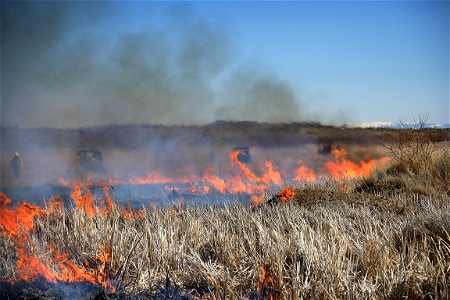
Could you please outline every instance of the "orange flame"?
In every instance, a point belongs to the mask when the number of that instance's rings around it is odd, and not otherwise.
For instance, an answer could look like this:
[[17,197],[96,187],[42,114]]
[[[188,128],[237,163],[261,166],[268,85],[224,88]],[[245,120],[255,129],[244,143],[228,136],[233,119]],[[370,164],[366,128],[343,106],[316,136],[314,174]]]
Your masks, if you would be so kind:
[[378,161],[372,159],[367,162],[361,161],[359,165],[355,163],[345,159],[345,156],[341,157],[337,157],[335,162],[330,161],[325,163],[324,172],[330,175],[333,179],[340,180],[347,178],[365,177],[369,176],[371,172],[382,164],[388,161],[388,158],[383,158]]
[[251,203],[250,208],[252,208],[260,204],[264,201],[265,196],[264,195],[259,197],[255,195],[252,195],[251,200],[252,198],[252,205]]
[[[290,187],[283,187],[283,188],[280,193],[279,193],[272,198],[274,200],[272,204],[277,204],[284,203],[291,200],[291,199],[297,195],[294,189]],[[265,196],[258,197],[254,195],[252,197],[252,204],[250,205],[250,209],[260,204],[264,201]]]
[[[89,270],[83,267],[76,265],[67,259],[68,253],[59,254],[51,243],[44,246],[49,249],[44,256],[40,259],[30,253],[27,247],[27,243],[29,240],[29,234],[33,229],[36,217],[48,213],[54,213],[58,209],[62,209],[61,199],[55,197],[52,202],[48,204],[46,210],[41,209],[32,205],[25,203],[20,203],[20,206],[13,209],[9,208],[11,200],[2,193],[0,193],[0,226],[1,232],[11,237],[16,241],[18,258],[15,274],[16,279],[14,283],[20,281],[32,281],[40,277],[42,277],[49,282],[55,283],[60,282],[72,283],[75,282],[88,282],[96,284],[100,284],[103,288],[108,288],[113,291],[115,289],[108,281],[108,272],[111,258],[111,254],[109,248],[100,249],[100,256],[98,259],[101,263],[97,270]],[[98,207],[94,205],[90,195],[81,195],[79,186],[74,186],[74,196],[81,204],[79,208],[87,213],[90,218],[94,211],[98,212]],[[41,261],[46,258],[50,258],[50,265]]]
[[[306,166],[302,165],[297,169],[296,174],[294,181],[301,182],[306,182],[311,183],[317,180],[315,179],[317,178],[313,170],[307,168]],[[303,164],[302,160],[297,161],[301,164]]]
[[[61,198],[56,197],[43,209],[24,203],[14,208],[9,207],[11,201],[4,194],[0,193],[0,232],[10,236],[17,241],[18,262],[15,275],[18,281],[29,281],[41,276],[50,282],[91,282],[113,290],[109,280],[118,274],[111,269],[111,249],[106,246],[99,250],[100,255],[93,257],[98,261],[102,262],[93,270],[76,264],[68,259],[68,254],[57,252],[52,244],[46,244],[42,250],[47,254],[38,257],[28,248],[29,234],[34,228],[36,217],[55,212],[63,209]],[[150,173],[145,177],[130,178],[126,183],[139,184],[160,183],[165,184],[168,190],[179,195],[185,191],[178,183],[191,183],[187,190],[192,194],[204,194],[217,193],[228,194],[247,193],[252,195],[252,208],[265,200],[263,195],[268,195],[275,185],[281,185],[285,179],[269,161],[262,161],[264,171],[258,176],[253,173],[248,166],[244,164],[237,159],[239,151],[230,152],[230,160],[231,168],[220,177],[214,173],[212,168],[206,169],[203,176],[196,175],[186,168],[178,178],[171,178],[159,173]],[[342,149],[333,149],[334,161],[326,161],[318,172],[308,168],[301,160],[297,162],[301,165],[294,171],[293,181],[300,182],[312,183],[327,174],[332,178],[338,180],[357,177],[367,176],[376,168],[388,161],[387,157],[377,160],[371,159],[365,162],[356,163],[347,159],[347,152]],[[125,183],[115,176],[115,180],[110,178],[107,186],[106,181],[94,183],[102,188],[103,199],[97,199],[90,190],[94,184],[91,178],[83,182],[67,182],[61,179],[61,183],[72,188],[71,196],[78,210],[84,213],[87,218],[106,217],[113,207],[119,210],[124,218],[142,218],[142,212],[118,207],[110,198],[108,185],[115,183]],[[258,288],[258,294],[265,299],[273,299],[273,284],[270,269],[267,265],[261,267],[261,282]],[[286,202],[296,196],[295,189],[288,187],[283,187],[279,193],[272,198],[275,204]],[[179,196],[178,207],[174,209],[178,211],[183,203],[183,197]]]
[[[284,178],[276,169],[270,161],[261,161],[263,168],[261,177],[256,175],[243,163],[238,160],[239,150],[236,150],[230,153],[230,160],[231,169],[224,170],[224,175],[220,177],[213,173],[213,168],[208,168],[204,170],[203,175],[195,174],[194,170],[190,170],[186,168],[179,170],[179,176],[175,178],[165,176],[165,174],[149,172],[146,176],[140,177],[134,177],[124,181],[117,177],[115,179],[109,178],[108,185],[121,184],[174,184],[191,183],[191,186],[185,191],[196,194],[211,194],[215,193],[228,194],[233,194],[246,193],[254,195],[260,195],[270,192],[273,186],[280,185],[290,177],[293,182],[306,183],[313,183],[322,177],[326,174],[332,178],[338,180],[342,180],[348,178],[367,176],[374,169],[388,159],[362,161],[358,164],[347,159],[347,152],[343,149],[334,148],[331,152],[334,158],[334,161],[323,162],[321,168],[316,168],[316,171],[307,167],[302,160],[298,161],[299,165],[293,174],[283,173]],[[85,204],[87,213],[92,211]],[[319,157],[325,158],[317,154],[314,161]],[[89,186],[84,184],[80,186]],[[192,186],[195,182],[195,187]]]
[[[343,149],[333,148],[331,152],[334,160],[323,162],[326,158],[321,155],[315,155],[314,163],[321,163],[322,167],[315,167],[316,171],[306,166],[302,160],[298,160],[299,165],[294,171],[279,173],[270,161],[261,161],[263,168],[261,177],[254,174],[248,166],[238,160],[239,150],[229,153],[231,168],[227,169],[221,169],[222,178],[213,173],[213,168],[206,168],[202,176],[187,168],[181,169],[177,177],[172,178],[160,173],[150,173],[143,177],[130,178],[126,181],[121,181],[116,175],[115,179],[109,178],[108,185],[115,183],[136,184],[166,184],[166,189],[171,191],[172,195],[178,196],[187,193],[198,195],[215,194],[237,194],[244,193],[252,195],[252,207],[263,201],[263,194],[269,194],[275,189],[280,189],[283,182],[290,181],[294,183],[314,183],[325,175],[335,180],[342,180],[367,176],[376,168],[389,160],[385,158],[378,160],[370,159],[366,162],[355,163],[347,159],[347,152]],[[112,204],[105,181],[98,183],[103,186],[104,196],[103,212],[94,204],[93,197],[89,191],[89,186],[93,185],[91,177],[85,182],[76,182],[68,183],[62,180],[61,182],[74,188],[71,195],[79,209],[91,217],[95,214],[101,213],[105,214]],[[320,157],[322,158],[322,162],[316,160]],[[82,188],[85,193],[82,197]],[[253,163],[252,168],[256,167]],[[351,186],[345,188],[351,189]]]
[[44,211],[34,206],[26,203],[20,202],[21,205],[13,210],[9,210],[8,206],[12,201],[2,193],[0,193],[0,223],[2,231],[3,231],[16,237],[18,236],[20,227],[27,231],[31,230],[33,226],[35,217],[38,213]]
[[261,280],[257,290],[258,298],[259,299],[270,299],[270,300],[274,299],[273,294],[273,282],[271,274],[270,267],[266,263],[265,266],[261,266],[260,278]]
[[[321,171],[317,174],[311,169],[303,165],[298,168],[296,174],[294,181],[301,182],[306,182],[310,183],[314,182],[319,178],[326,174],[336,180],[341,180],[360,177],[368,177],[372,171],[386,163],[389,159],[385,157],[378,160],[371,159],[367,162],[362,161],[358,164],[346,159],[347,153],[344,149],[333,149],[331,153],[334,154],[335,161],[326,161]],[[303,164],[303,161],[299,160],[299,164]],[[315,159],[317,159],[317,154]]]
[[227,186],[224,180],[220,179],[218,176],[211,174],[212,170],[213,169],[209,168],[206,170],[206,174],[204,180],[210,182],[213,186],[216,189],[221,193],[225,193],[227,188]]
[[73,262],[67,260],[68,253],[61,254],[54,250],[53,245],[46,245],[50,250],[53,257],[53,261],[58,267],[58,271],[53,271],[50,267],[45,264],[40,262],[35,256],[27,255],[22,244],[18,249],[18,255],[19,257],[15,274],[19,280],[26,281],[31,281],[42,276],[49,282],[57,283],[58,282],[72,283],[79,282],[88,282],[101,285],[104,289],[108,288],[114,292],[115,288],[111,284],[107,282],[108,277],[104,275],[109,262],[110,262],[110,256],[109,252],[102,250],[102,253],[99,258],[101,264],[96,272],[87,270],[83,267],[76,266]]
[[[108,178],[108,185],[121,184],[166,184],[166,189],[173,192],[173,195],[182,195],[186,193],[198,195],[233,194],[251,194],[253,203],[262,200],[262,195],[271,193],[275,189],[280,189],[283,182],[300,183],[314,183],[325,175],[335,180],[343,180],[358,177],[368,176],[373,170],[388,160],[386,157],[379,160],[369,159],[356,163],[347,159],[347,152],[343,149],[332,148],[331,153],[334,160],[323,162],[329,158],[317,154],[314,159],[315,169],[308,168],[302,160],[298,160],[299,166],[293,170],[285,170],[280,173],[270,161],[261,161],[261,178],[251,171],[256,167],[252,164],[252,170],[245,164],[238,160],[238,156],[241,152],[237,150],[230,153],[230,168],[219,167],[221,176],[216,175],[212,167],[207,168],[202,172],[197,173],[185,167],[176,172],[176,177],[171,177],[164,174],[150,171],[147,175],[139,177],[130,177],[126,180],[121,179],[117,176]],[[74,190],[73,195],[78,207],[82,208],[89,217],[98,212],[91,203],[89,194],[80,198],[79,191]],[[78,182],[77,186],[85,188],[87,192],[92,182],[90,177],[86,182]],[[106,207],[110,207],[109,196],[105,196]],[[64,181],[60,182],[68,186],[74,186]],[[105,182],[101,183],[106,186]]]
[[88,189],[87,193],[83,195],[83,194],[80,187],[74,183],[72,184],[73,190],[71,193],[71,197],[74,201],[79,211],[85,212],[91,219],[94,215],[94,213],[98,213],[98,209],[97,208],[93,202],[93,198]]
[[282,203],[292,200],[290,199],[296,196],[296,193],[293,188],[290,188],[284,187],[283,190],[276,196],[280,198],[280,202]]
[[265,164],[268,169],[266,173],[263,176],[262,182],[267,183],[273,182],[273,183],[278,185],[282,183],[282,181],[281,176],[279,172],[274,171],[274,169],[271,162],[267,161],[265,161]]

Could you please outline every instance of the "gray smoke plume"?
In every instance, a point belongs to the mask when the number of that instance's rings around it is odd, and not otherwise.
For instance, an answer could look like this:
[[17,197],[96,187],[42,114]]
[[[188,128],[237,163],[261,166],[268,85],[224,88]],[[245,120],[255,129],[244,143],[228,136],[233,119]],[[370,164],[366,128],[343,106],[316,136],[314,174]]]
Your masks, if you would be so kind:
[[167,5],[162,8],[148,2],[20,2],[1,2],[1,67],[2,124],[25,127],[42,127],[71,128],[112,124],[206,124],[220,119],[274,122],[303,121],[305,116],[304,107],[294,93],[289,83],[280,79],[272,72],[254,63],[234,67],[234,72],[230,68],[240,55],[238,37],[227,24],[198,17],[193,9],[187,4]]
[[239,70],[235,71],[231,77],[225,85],[221,95],[223,99],[217,111],[217,119],[227,120],[231,119],[255,121],[261,121],[279,123],[283,123],[292,121],[302,119],[301,111],[293,91],[289,83],[278,79],[275,75],[267,71],[260,67],[252,66],[242,66]]

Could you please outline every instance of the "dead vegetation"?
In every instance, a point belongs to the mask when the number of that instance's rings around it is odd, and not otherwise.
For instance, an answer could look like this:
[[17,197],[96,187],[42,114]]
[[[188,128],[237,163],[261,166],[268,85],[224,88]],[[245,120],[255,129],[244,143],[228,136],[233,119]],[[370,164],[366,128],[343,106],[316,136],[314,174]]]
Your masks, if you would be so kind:
[[[68,253],[68,259],[90,271],[98,271],[98,259],[105,250],[110,254],[110,261],[101,269],[108,287],[104,290],[85,293],[79,298],[92,299],[107,299],[114,296],[133,299],[317,299],[450,299],[450,161],[448,144],[427,139],[422,128],[406,128],[395,133],[386,145],[393,156],[390,166],[373,174],[368,178],[351,182],[357,188],[349,190],[346,185],[325,179],[315,185],[295,188],[296,195],[289,201],[275,205],[259,205],[253,209],[237,204],[220,207],[209,206],[193,207],[142,208],[133,218],[117,205],[110,209],[107,214],[90,215],[73,207],[69,210],[50,208],[36,218],[34,228],[29,233],[28,251],[50,266],[55,273],[60,267],[53,261],[49,245],[59,253]],[[0,243],[0,274],[2,282],[0,297],[14,293],[14,286],[21,284],[16,275],[16,247],[2,227]]]
[[[87,269],[96,270],[95,257],[99,257],[102,249],[111,249],[111,260],[104,272],[117,293],[144,293],[155,296],[166,288],[176,288],[179,296],[202,297],[206,299],[257,299],[261,281],[261,267],[269,268],[273,284],[269,292],[277,299],[362,299],[398,299],[406,296],[410,299],[449,299],[448,285],[450,278],[450,208],[448,196],[423,196],[413,199],[419,209],[406,208],[400,213],[382,205],[373,206],[371,202],[354,201],[343,192],[326,192],[318,190],[314,201],[314,191],[306,189],[304,195],[300,190],[298,197],[282,205],[262,206],[252,211],[240,204],[221,208],[207,207],[185,207],[181,210],[167,209],[142,209],[140,218],[127,218],[120,209],[113,209],[105,216],[91,217],[75,208],[69,211],[50,211],[37,219],[34,230],[30,234],[29,251],[58,272],[58,265],[52,262],[52,254],[47,245],[53,245],[58,253],[69,253],[69,259],[80,266],[88,262]],[[2,251],[2,280],[15,280],[13,256]],[[349,201],[339,201],[342,195]],[[404,196],[403,201],[412,201]]]
[[[243,145],[253,147],[269,147],[273,148],[298,146],[313,142],[321,144],[354,144],[361,147],[370,145],[374,138],[382,138],[398,131],[393,128],[362,128],[326,125],[316,122],[284,123],[274,124],[270,123],[220,121],[210,124],[189,126],[181,125],[117,125],[86,127],[75,129],[27,128],[0,126],[2,137],[1,151],[5,151],[17,149],[24,150],[36,148],[62,148],[67,147],[81,149],[118,149],[135,150],[145,148],[153,144],[175,143],[179,145],[211,145],[220,146],[229,145],[236,146]],[[435,136],[436,140],[448,140],[449,128],[438,129],[434,128],[423,128],[423,130]]]
[[427,117],[420,117],[418,122],[414,121],[413,125],[407,125],[401,121],[399,124],[399,129],[388,134],[379,140],[380,144],[390,155],[393,162],[388,168],[375,172],[369,177],[361,181],[360,188],[366,191],[384,191],[418,193],[423,195],[433,193],[445,193],[450,194],[450,148],[449,135],[444,131],[431,131],[425,128]]

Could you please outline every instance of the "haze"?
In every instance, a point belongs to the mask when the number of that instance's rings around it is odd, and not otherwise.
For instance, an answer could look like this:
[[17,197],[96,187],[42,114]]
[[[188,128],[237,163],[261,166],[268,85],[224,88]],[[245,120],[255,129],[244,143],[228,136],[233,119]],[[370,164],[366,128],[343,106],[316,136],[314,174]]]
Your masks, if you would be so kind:
[[1,1],[1,123],[8,126],[70,128],[114,124],[206,124],[221,120],[271,122],[316,121],[334,124],[391,121],[429,113],[429,123],[449,124],[449,5],[448,1],[362,2],[145,2],[20,2]]

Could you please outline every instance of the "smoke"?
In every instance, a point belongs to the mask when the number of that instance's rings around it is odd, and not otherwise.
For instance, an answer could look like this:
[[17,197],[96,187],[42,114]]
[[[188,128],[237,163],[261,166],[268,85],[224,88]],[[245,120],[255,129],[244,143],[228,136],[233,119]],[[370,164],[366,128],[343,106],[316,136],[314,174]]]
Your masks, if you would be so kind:
[[26,127],[42,127],[71,128],[112,124],[205,124],[220,120],[246,120],[270,122],[302,121],[305,117],[305,105],[296,97],[290,84],[259,63],[246,63],[236,66],[235,62],[240,59],[239,38],[232,27],[226,23],[199,17],[189,4],[168,5],[160,7],[149,2],[2,2],[2,46],[2,124]]
[[271,74],[269,70],[264,69],[255,65],[245,65],[234,71],[228,80],[224,85],[224,89],[221,94],[223,98],[220,106],[217,111],[217,119],[229,120],[235,118],[241,121],[245,120],[254,121],[279,122],[287,122],[297,120],[303,118],[300,113],[299,104],[289,83],[278,79],[275,74]]

